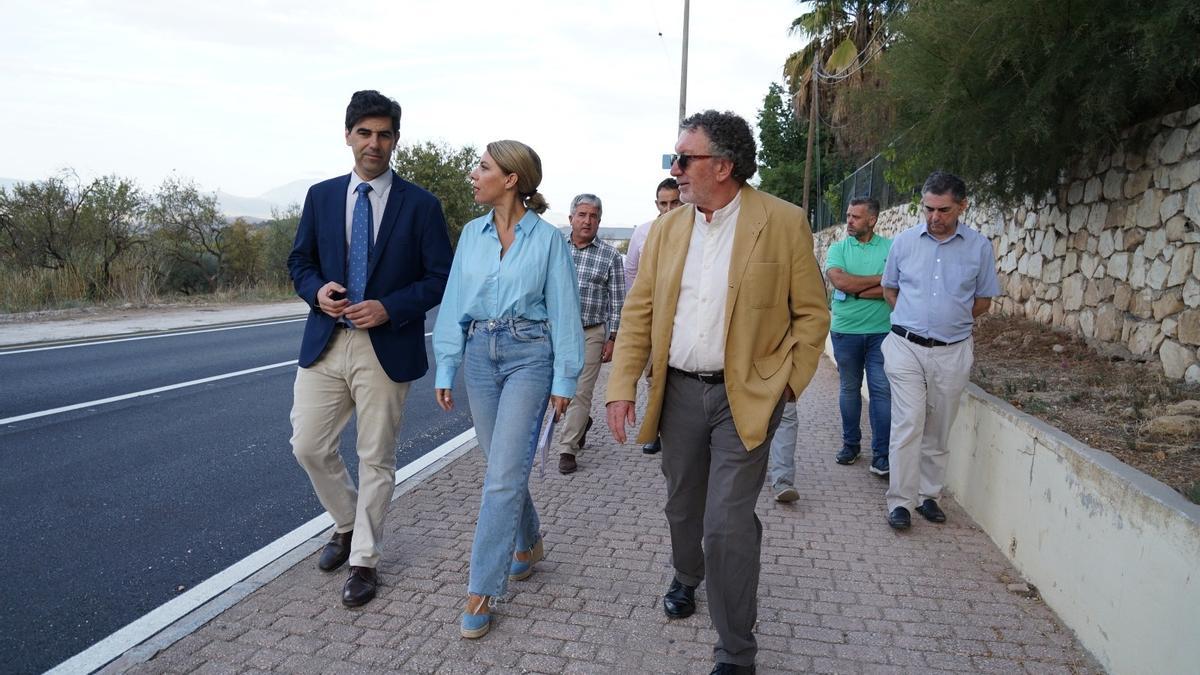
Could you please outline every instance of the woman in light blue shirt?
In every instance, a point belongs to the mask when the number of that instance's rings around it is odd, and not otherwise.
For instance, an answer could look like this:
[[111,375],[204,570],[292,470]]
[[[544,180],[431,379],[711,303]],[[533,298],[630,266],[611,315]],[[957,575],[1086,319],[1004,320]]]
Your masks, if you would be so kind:
[[548,205],[537,189],[542,177],[540,158],[529,146],[505,139],[490,144],[471,176],[476,202],[493,207],[490,213],[467,224],[462,231],[433,334],[437,404],[447,411],[454,407],[451,390],[457,370],[462,365],[478,441],[488,461],[472,550],[466,608],[462,616],[461,635],[475,639],[489,632],[493,599],[504,594],[508,581],[527,578],[544,553],[538,518],[527,486],[537,441],[548,402],[558,420],[574,394],[583,359],[584,346],[576,274],[566,240],[557,229],[538,216]]

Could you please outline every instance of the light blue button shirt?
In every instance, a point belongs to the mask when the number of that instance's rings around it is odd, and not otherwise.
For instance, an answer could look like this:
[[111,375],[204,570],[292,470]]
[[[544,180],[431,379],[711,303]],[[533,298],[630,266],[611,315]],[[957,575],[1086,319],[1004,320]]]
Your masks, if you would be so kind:
[[468,327],[472,321],[519,318],[548,322],[554,362],[551,394],[573,398],[583,362],[584,346],[576,272],[566,240],[556,228],[529,210],[516,224],[514,241],[503,258],[492,212],[468,223],[462,231],[433,333],[433,346],[436,363],[436,388],[451,388],[457,371],[462,361]]
[[894,239],[882,278],[881,286],[900,290],[891,317],[891,323],[922,336],[948,342],[956,342],[970,337],[974,322],[972,311],[975,298],[991,298],[1000,294],[992,246],[988,239],[962,223],[958,224],[955,234],[940,242],[928,233],[926,224],[922,223],[901,233]]

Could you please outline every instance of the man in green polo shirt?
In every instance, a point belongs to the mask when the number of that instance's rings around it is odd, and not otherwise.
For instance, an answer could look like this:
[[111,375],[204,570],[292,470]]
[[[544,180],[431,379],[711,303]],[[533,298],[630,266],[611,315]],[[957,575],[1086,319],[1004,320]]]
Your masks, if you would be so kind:
[[890,307],[884,299],[880,282],[892,241],[874,232],[880,205],[875,199],[853,199],[847,210],[847,236],[830,247],[826,260],[826,276],[834,288],[831,304],[832,320],[830,334],[840,378],[840,412],[842,420],[842,447],[835,459],[840,465],[854,464],[860,453],[861,385],[865,369],[869,395],[869,418],[872,434],[872,459],[870,471],[878,476],[887,476],[889,472],[888,460],[891,410],[891,397],[881,349],[884,338],[890,333]]

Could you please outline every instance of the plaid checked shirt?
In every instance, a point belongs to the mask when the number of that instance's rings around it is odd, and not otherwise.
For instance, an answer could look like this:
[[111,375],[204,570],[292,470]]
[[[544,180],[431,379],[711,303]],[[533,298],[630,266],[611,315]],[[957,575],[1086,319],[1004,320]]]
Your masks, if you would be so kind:
[[582,323],[584,327],[606,322],[609,335],[615,334],[618,328],[625,295],[625,284],[622,258],[618,250],[597,238],[581,249],[572,244],[569,231],[566,235],[578,276]]

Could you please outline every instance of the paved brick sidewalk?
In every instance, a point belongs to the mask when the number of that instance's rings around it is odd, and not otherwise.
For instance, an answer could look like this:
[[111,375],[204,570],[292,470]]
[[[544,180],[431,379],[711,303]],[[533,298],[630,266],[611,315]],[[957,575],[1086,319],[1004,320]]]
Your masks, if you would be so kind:
[[[667,622],[659,600],[672,576],[659,459],[643,455],[637,446],[618,446],[597,423],[576,474],[562,477],[551,460],[543,477],[535,466],[531,486],[542,519],[547,557],[528,580],[511,584],[490,634],[475,642],[458,638],[458,621],[465,594],[469,553],[482,476],[482,455],[473,450],[394,501],[388,523],[389,538],[381,569],[384,582],[379,598],[360,610],[344,610],[338,598],[346,573],[321,574],[313,555],[131,672],[143,673],[221,673],[270,671],[291,673],[420,672],[471,673],[708,673],[714,639],[701,586],[699,611],[690,619]],[[1043,603],[1008,591],[1019,575],[957,506],[946,499],[949,523],[937,527],[917,518],[911,531],[897,535],[884,523],[884,481],[868,473],[865,461],[846,468],[832,462],[840,438],[836,371],[826,360],[799,404],[801,436],[797,453],[799,502],[777,505],[765,487],[758,509],[766,530],[759,602],[759,672],[852,673],[905,672],[1087,673],[1102,672]],[[600,421],[603,396],[598,394],[595,414]]]

